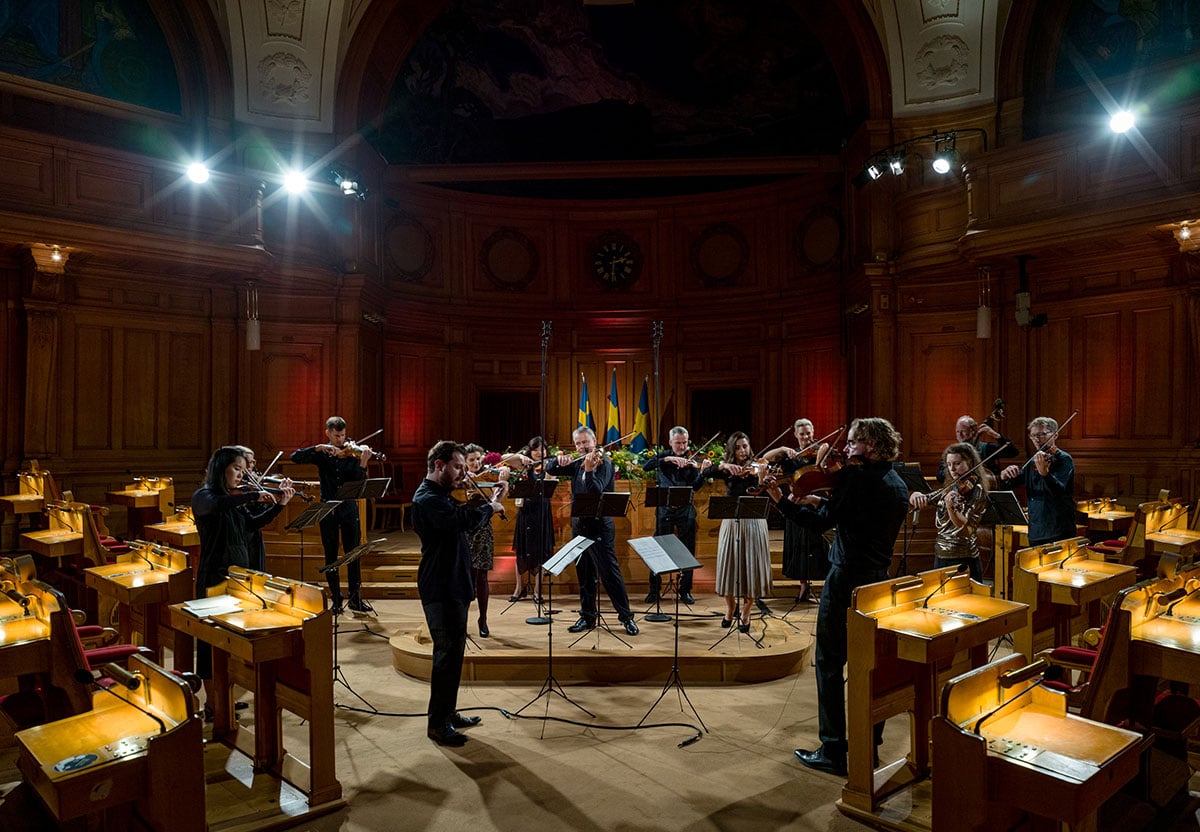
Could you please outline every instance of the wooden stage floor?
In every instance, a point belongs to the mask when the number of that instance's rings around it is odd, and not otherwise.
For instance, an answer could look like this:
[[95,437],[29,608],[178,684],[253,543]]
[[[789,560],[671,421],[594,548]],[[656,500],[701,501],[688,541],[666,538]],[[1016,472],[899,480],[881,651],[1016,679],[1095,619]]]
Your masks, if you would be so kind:
[[[612,633],[599,628],[584,634],[568,634],[567,627],[577,619],[577,597],[569,595],[564,603],[556,602],[553,628],[525,623],[525,617],[535,615],[535,606],[526,600],[511,606],[494,604],[489,616],[490,638],[480,638],[473,616],[468,625],[469,638],[464,663],[463,678],[478,682],[537,682],[548,678],[551,634],[553,637],[553,677],[564,682],[616,683],[665,681],[673,666],[675,623],[645,621],[646,609],[635,614],[641,633],[629,637],[611,609],[604,614]],[[807,603],[794,606],[779,599],[770,599],[771,616],[755,609],[749,634],[721,628],[724,601],[710,596],[699,598],[688,615],[680,616],[678,673],[689,683],[721,684],[759,682],[787,677],[811,663],[817,606]],[[390,638],[393,666],[404,674],[426,681],[430,675],[432,644],[424,625],[399,630]]]

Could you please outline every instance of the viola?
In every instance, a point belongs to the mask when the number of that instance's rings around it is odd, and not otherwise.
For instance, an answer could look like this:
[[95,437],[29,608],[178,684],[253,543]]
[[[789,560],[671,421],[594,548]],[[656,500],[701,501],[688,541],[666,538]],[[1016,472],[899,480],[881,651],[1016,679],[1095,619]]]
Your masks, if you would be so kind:
[[386,461],[386,455],[379,451],[374,450],[367,445],[348,441],[345,444],[338,448],[335,456],[340,458],[356,456],[360,456],[365,451],[371,450],[374,461]]

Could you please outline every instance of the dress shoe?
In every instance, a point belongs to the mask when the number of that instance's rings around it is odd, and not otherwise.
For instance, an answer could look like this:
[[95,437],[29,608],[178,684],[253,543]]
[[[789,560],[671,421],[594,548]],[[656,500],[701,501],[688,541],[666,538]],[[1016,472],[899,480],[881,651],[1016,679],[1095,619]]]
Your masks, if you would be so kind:
[[685,591],[681,593],[680,598],[681,602],[689,606],[693,605],[696,603],[694,598],[690,591]]
[[481,638],[488,638],[490,635],[490,631],[487,624],[484,620],[480,619],[478,623],[479,634]]
[[623,622],[624,628],[628,635],[635,636],[639,634],[639,628],[633,619],[629,619]]
[[648,592],[644,599],[644,603],[650,604],[658,602],[659,598],[659,594],[653,590]]
[[359,598],[352,598],[348,604],[347,607],[351,612],[354,617],[359,618],[375,614],[373,607],[366,601]]
[[460,747],[464,745],[468,739],[466,735],[458,732],[451,725],[447,725],[441,728],[430,728],[427,733],[427,736],[436,743],[443,746]]
[[727,629],[732,626],[732,619],[722,617],[721,624],[722,628]]
[[455,712],[450,719],[450,726],[454,729],[463,729],[475,726],[481,723],[481,717],[472,715],[470,716]]
[[808,768],[843,777],[847,776],[847,767],[844,757],[840,760],[827,757],[822,747],[810,751],[799,749],[795,750],[794,755],[801,764]]
[[580,617],[575,623],[567,628],[570,633],[578,633],[593,629],[594,629],[596,625],[594,621],[584,617]]

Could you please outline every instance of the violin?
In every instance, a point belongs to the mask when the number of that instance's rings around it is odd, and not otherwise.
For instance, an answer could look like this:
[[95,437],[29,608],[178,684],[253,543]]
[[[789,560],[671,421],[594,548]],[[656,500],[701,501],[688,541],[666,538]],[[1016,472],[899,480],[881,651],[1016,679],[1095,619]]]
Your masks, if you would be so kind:
[[350,441],[348,441],[343,445],[336,449],[335,457],[342,458],[360,456],[366,451],[371,451],[374,460],[382,461],[386,461],[386,455],[379,451],[374,450],[370,446]]
[[[267,493],[278,496],[283,495],[284,491],[278,488],[272,488],[256,485],[252,483],[241,483],[236,488],[241,491],[251,491],[261,493]],[[311,495],[298,490],[294,490],[294,496],[306,502],[312,502],[315,498]]]

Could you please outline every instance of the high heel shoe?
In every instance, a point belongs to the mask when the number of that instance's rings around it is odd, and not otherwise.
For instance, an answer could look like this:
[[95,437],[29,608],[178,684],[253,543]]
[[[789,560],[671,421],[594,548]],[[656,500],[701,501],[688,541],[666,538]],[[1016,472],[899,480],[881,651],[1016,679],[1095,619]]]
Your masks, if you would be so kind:
[[478,623],[479,632],[480,638],[488,638],[490,635],[490,631],[487,624],[484,620],[480,619]]
[[727,629],[732,626],[732,619],[723,617],[721,623],[722,628]]
[[523,587],[518,593],[514,593],[509,599],[509,603],[514,603],[524,598],[527,594],[528,590]]
[[750,622],[745,622],[743,623],[739,623],[738,628],[740,632],[745,633],[750,633]]

